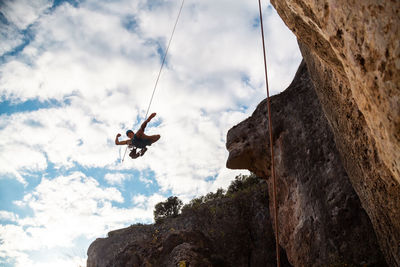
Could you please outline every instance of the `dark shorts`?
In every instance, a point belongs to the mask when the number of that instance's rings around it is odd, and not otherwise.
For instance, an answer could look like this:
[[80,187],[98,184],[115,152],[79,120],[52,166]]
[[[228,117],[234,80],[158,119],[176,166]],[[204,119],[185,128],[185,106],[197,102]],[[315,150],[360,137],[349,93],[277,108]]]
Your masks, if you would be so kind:
[[132,145],[136,147],[137,148],[145,148],[146,146],[150,146],[152,143],[152,141],[148,139],[139,138],[135,135],[133,139],[132,140]]

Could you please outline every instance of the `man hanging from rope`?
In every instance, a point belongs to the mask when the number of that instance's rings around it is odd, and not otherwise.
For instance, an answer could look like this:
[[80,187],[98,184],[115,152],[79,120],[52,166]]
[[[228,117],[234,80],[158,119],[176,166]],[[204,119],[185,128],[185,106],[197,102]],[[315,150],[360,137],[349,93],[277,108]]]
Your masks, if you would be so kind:
[[[154,143],[160,139],[160,135],[153,135],[149,136],[144,133],[145,127],[146,129],[147,123],[151,121],[150,120],[156,116],[156,113],[152,113],[149,117],[141,126],[139,130],[135,133],[131,130],[127,130],[126,135],[130,138],[127,140],[123,141],[119,141],[118,139],[121,135],[122,134],[118,133],[115,140],[115,144],[118,145],[128,145],[133,146],[133,148],[129,155],[131,158],[135,159],[139,157],[139,156],[143,156],[146,151],[147,151],[147,147],[145,146],[149,146]],[[138,148],[142,149],[138,152],[137,153],[137,148]]]

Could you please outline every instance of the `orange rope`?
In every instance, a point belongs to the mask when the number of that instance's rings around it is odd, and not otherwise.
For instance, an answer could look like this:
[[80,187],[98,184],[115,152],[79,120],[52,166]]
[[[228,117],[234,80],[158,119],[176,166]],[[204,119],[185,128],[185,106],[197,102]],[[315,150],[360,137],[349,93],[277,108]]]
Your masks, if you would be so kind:
[[279,239],[278,222],[277,202],[276,197],[277,193],[276,186],[276,182],[274,162],[273,138],[272,131],[271,109],[270,102],[269,90],[268,79],[267,66],[266,57],[266,53],[264,37],[263,23],[261,7],[261,2],[258,0],[259,8],[260,20],[262,39],[263,49],[264,61],[265,77],[266,81],[267,99],[268,112],[269,126],[270,148],[271,154],[271,169],[273,181],[273,193],[274,215],[275,234],[276,244],[276,252],[277,266],[279,267],[280,265]]

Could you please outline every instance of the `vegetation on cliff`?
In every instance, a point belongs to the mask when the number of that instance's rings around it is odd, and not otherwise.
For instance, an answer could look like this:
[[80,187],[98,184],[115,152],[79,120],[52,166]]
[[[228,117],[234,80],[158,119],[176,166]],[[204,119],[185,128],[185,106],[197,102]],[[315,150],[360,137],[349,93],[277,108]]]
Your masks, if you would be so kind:
[[174,196],[170,196],[167,200],[157,203],[154,208],[154,219],[156,223],[162,223],[164,219],[177,217],[181,213],[188,214],[193,212],[193,210],[206,203],[215,200],[225,198],[230,198],[234,197],[237,192],[244,190],[251,190],[252,186],[260,183],[260,178],[255,175],[256,174],[244,175],[240,174],[232,181],[227,190],[220,188],[215,192],[211,192],[204,196],[201,196],[193,199],[188,203],[184,205],[182,201],[178,197]]

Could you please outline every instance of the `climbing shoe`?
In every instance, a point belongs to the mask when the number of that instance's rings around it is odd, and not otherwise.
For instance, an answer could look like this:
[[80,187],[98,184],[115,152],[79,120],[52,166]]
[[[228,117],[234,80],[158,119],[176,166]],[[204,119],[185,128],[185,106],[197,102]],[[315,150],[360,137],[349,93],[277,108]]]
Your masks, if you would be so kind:
[[132,150],[129,155],[132,159],[135,159],[139,157],[140,155],[140,154],[136,152],[136,149],[132,149]]
[[147,150],[146,146],[145,148],[141,149],[140,154],[140,156],[143,156]]

